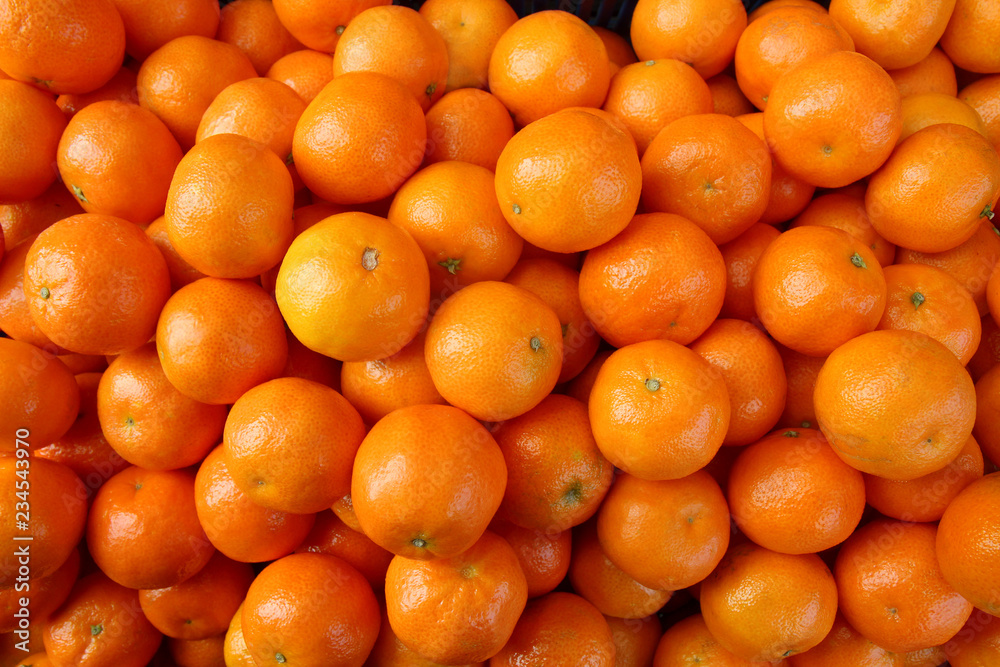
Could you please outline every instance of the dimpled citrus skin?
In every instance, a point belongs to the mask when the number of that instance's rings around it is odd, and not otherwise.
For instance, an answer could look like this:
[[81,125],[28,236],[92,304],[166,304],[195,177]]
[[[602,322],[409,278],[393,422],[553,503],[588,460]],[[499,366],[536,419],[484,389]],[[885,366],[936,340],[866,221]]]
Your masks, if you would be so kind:
[[[0,203],[13,203],[28,202],[43,194],[55,180],[58,174],[55,163],[59,140],[67,124],[67,120],[50,96],[23,83],[7,80],[0,80],[0,147],[3,151],[4,159],[0,166]],[[13,246],[17,238],[12,235],[7,239],[8,248]],[[5,223],[5,234],[11,231]]]
[[74,425],[80,405],[80,390],[73,374],[62,361],[30,343],[0,337],[0,453],[11,454],[17,446],[17,429],[27,428],[32,436],[27,442],[31,448],[41,448],[59,439]]

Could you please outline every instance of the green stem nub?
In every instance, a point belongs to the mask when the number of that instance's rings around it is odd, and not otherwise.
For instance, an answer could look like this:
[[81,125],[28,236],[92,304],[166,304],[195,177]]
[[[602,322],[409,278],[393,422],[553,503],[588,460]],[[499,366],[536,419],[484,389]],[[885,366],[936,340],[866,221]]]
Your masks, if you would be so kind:
[[987,204],[982,212],[980,217],[984,217],[989,220],[993,220],[995,213],[992,209],[991,204]]
[[914,292],[911,296],[911,302],[915,308],[919,308],[925,301],[925,298],[923,294],[919,292]]
[[96,636],[101,634],[104,630],[103,625],[100,624],[96,625],[91,625],[90,628],[92,636]]
[[859,268],[868,268],[864,260],[858,253],[854,253],[851,257],[851,261],[853,265]]
[[414,538],[411,542],[414,546],[421,549],[426,547],[427,543],[424,539],[420,538]]
[[645,381],[645,386],[649,391],[653,392],[657,391],[660,387],[660,381],[654,378],[650,378]]
[[542,346],[541,340],[537,336],[533,336],[528,343],[533,351],[538,351]]
[[42,299],[47,299],[50,297],[50,290],[46,287],[42,287],[39,292]]
[[282,664],[286,663],[287,659],[286,658],[282,653],[278,652],[275,655],[275,659],[277,663]]
[[514,214],[517,215],[521,214],[521,207],[517,204],[516,203],[512,205],[512,209]]
[[438,261],[438,265],[444,268],[452,275],[456,275],[460,268],[461,259],[449,258],[443,261],[439,262]]

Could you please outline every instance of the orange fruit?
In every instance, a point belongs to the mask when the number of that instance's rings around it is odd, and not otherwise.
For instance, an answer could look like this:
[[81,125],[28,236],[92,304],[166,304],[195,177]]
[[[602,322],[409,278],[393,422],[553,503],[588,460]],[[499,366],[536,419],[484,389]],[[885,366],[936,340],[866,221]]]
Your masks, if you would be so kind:
[[827,13],[827,7],[813,0],[770,0],[769,2],[765,2],[749,13],[748,18],[748,22],[753,22],[758,18],[778,9],[790,6],[808,8],[821,13]]
[[178,667],[219,667],[224,664],[224,651],[225,637],[224,633],[198,640],[184,640],[168,638],[166,642],[169,654]]
[[398,352],[412,340],[425,323],[429,300],[429,277],[427,265],[419,246],[407,232],[384,219],[366,213],[350,212],[332,216],[311,227],[295,238],[282,261],[275,287],[276,300],[287,325],[297,339],[313,350],[342,361],[363,361],[386,358]]
[[934,47],[926,57],[914,64],[903,68],[887,70],[903,98],[912,95],[933,92],[956,95],[958,91],[954,65],[939,47]]
[[62,348],[84,354],[118,354],[138,347],[150,339],[155,331],[155,322],[170,293],[169,274],[161,253],[139,227],[123,219],[100,214],[80,214],[62,220],[43,231],[32,244],[25,259],[24,291],[32,317],[42,333]]
[[750,130],[731,117],[719,114],[697,114],[683,117],[674,121],[657,134],[642,158],[642,177],[643,201],[647,211],[660,211],[682,215],[700,226],[717,245],[733,240],[760,218],[767,206],[771,182],[771,158],[765,143]]
[[821,433],[812,429],[780,429],[742,450],[732,467],[728,481],[727,497],[734,520],[742,532],[759,545],[778,552],[794,554],[817,553],[843,542],[857,527],[865,507],[865,485],[861,473],[840,460]]
[[552,391],[559,377],[564,349],[560,321],[551,308],[540,298],[526,289],[495,281],[483,281],[473,284],[450,296],[438,309],[428,327],[425,346],[425,359],[435,387],[449,403],[484,421],[501,421],[521,415],[537,405]]
[[795,428],[808,428],[816,426],[816,420],[814,402],[814,392],[817,376],[827,357],[808,356],[779,344],[778,349],[782,359],[787,381],[787,390],[784,410],[778,422],[779,426],[789,426]]
[[718,316],[726,318],[733,318],[751,321],[756,317],[753,300],[752,287],[752,277],[759,258],[769,244],[781,234],[774,226],[759,223],[755,223],[733,240],[719,247],[726,269],[726,282],[724,300]]
[[620,569],[610,560],[600,545],[595,522],[587,522],[573,531],[573,548],[569,571],[570,582],[577,593],[597,608],[603,614],[620,618],[639,619],[656,613],[671,597],[671,591],[651,589],[638,582]]
[[[988,314],[981,318],[981,328],[982,334],[980,344],[973,356],[968,363],[967,367],[973,380],[978,381],[989,370],[1000,363],[1000,329],[990,314]],[[2,269],[0,269],[0,286],[2,283]]]
[[776,661],[791,655],[804,652],[819,644],[832,629],[838,605],[837,586],[830,571],[816,554],[784,554],[772,551],[749,542],[732,546],[713,573],[702,582],[700,594],[701,611],[707,628],[723,647],[746,660]]
[[653,340],[622,347],[609,357],[599,372],[590,396],[589,411],[594,437],[602,453],[617,467],[640,478],[651,480],[678,479],[699,470],[711,460],[721,445],[730,423],[730,402],[725,382],[721,374],[697,354],[673,341]]
[[223,440],[225,464],[235,483],[251,500],[264,507],[292,513],[314,513],[328,507],[350,490],[351,464],[364,436],[364,425],[359,414],[342,395],[330,388],[315,382],[298,378],[278,378],[261,384],[247,391],[235,403],[227,416]]
[[345,2],[338,0],[312,0],[308,2],[302,2],[290,0],[276,0],[274,7],[281,22],[295,38],[311,49],[332,54],[341,36],[355,16],[368,8],[390,4],[390,0],[352,0]]
[[995,367],[982,375],[976,384],[977,405],[974,433],[986,457],[995,463],[1000,459],[1000,430],[997,419],[1000,414],[1000,390],[1000,372]]
[[333,79],[332,56],[321,52],[304,49],[290,53],[278,59],[266,72],[266,77],[285,84],[294,90],[307,104],[313,100],[327,83]]
[[857,52],[869,57],[885,69],[895,69],[912,66],[926,57],[941,37],[955,6],[954,0],[938,0],[923,3],[909,2],[895,4],[890,7],[861,0],[831,0],[829,10],[830,16],[841,24],[854,41]]
[[[30,622],[32,618],[47,621],[52,612],[59,608],[69,595],[77,579],[80,568],[80,557],[78,549],[74,549],[64,563],[53,573],[44,577],[34,577],[26,584],[15,585],[0,591],[0,608],[4,613],[4,620],[0,625],[2,633],[16,638],[14,641],[19,643],[25,631],[21,624]],[[30,624],[27,631],[30,644],[42,644],[40,632],[31,632]],[[18,616],[24,617],[25,611],[17,612],[27,606],[28,620],[22,621]],[[25,667],[30,667],[31,662],[25,659]],[[26,604],[21,606],[26,598]]]
[[467,162],[495,171],[498,159],[504,147],[514,134],[513,120],[501,102],[493,95],[485,91],[472,88],[449,91],[426,112],[427,141],[426,164],[455,160]]
[[[500,504],[507,478],[507,470],[502,453],[490,433],[467,414],[451,406],[423,405],[401,408],[388,415],[374,425],[362,442],[354,461],[351,485],[351,498],[358,521],[364,533],[380,546],[395,554],[418,560],[455,556],[469,548],[480,538]],[[429,478],[436,481],[430,485],[424,484]]]
[[[0,170],[0,204],[15,204],[39,197],[53,184],[58,174],[55,162],[60,137],[67,124],[67,120],[49,95],[26,84],[9,80],[0,80],[0,96],[3,112],[0,116],[0,147],[7,158]],[[6,240],[11,248],[19,241],[13,237]],[[42,230],[37,228],[24,236]],[[5,225],[4,230],[6,236],[8,231]]]
[[[0,368],[4,379],[0,385],[0,434],[0,448],[4,454],[12,454],[17,448],[41,448],[59,439],[74,425],[80,406],[80,389],[72,373],[58,358],[29,343],[7,339],[0,339]],[[29,437],[17,436],[19,430],[27,430]],[[28,443],[20,446],[17,440]]]
[[612,78],[607,97],[602,108],[619,118],[625,125],[636,141],[640,157],[644,153],[658,132],[678,118],[689,115],[713,113],[712,96],[707,83],[686,62],[667,58],[626,65]]
[[490,57],[502,34],[517,21],[517,14],[509,4],[501,0],[482,0],[472,3],[455,0],[429,0],[420,6],[419,12],[443,38],[447,48],[448,62],[447,91],[469,87],[486,88]]
[[188,284],[206,276],[194,268],[180,256],[170,241],[165,216],[161,215],[148,225],[145,230],[147,235],[159,249],[166,263],[170,279],[172,292]]
[[1000,652],[1000,620],[996,616],[979,611],[975,611],[954,639],[944,644],[944,651],[950,664],[954,667],[986,667]]
[[502,538],[487,530],[466,551],[432,560],[417,560],[396,556],[390,563],[386,579],[386,604],[388,620],[394,633],[404,645],[428,659],[453,665],[484,661],[498,653],[512,635],[527,601],[527,585],[513,548]]
[[225,463],[223,446],[219,445],[206,456],[199,468],[195,480],[195,503],[198,519],[209,540],[221,553],[234,560],[253,563],[275,560],[291,553],[305,540],[315,522],[315,514],[292,514],[262,507],[254,502],[238,488]]
[[57,162],[62,180],[87,212],[115,216],[140,224],[148,223],[163,213],[172,176],[182,156],[180,147],[168,128],[150,111],[134,104],[117,101],[101,101],[87,106],[72,117],[60,140],[57,153]]
[[586,405],[570,397],[552,394],[546,397],[539,405],[520,416],[503,423],[492,433],[503,454],[507,471],[507,482],[498,515],[522,527],[539,531],[562,531],[586,521],[596,512],[612,481],[613,469],[597,447],[591,432]]
[[202,116],[218,93],[234,82],[254,77],[256,73],[250,60],[235,46],[199,35],[185,35],[172,40],[157,49],[143,61],[137,80],[139,103],[157,115],[172,132],[185,151],[195,144],[198,125]]
[[212,39],[216,34],[220,20],[219,4],[211,0],[183,0],[171,2],[169,5],[139,0],[112,0],[118,10],[125,27],[125,52],[138,62],[145,60],[152,53],[172,40],[183,36],[196,35]]
[[972,612],[972,605],[945,580],[940,558],[935,558],[935,540],[938,530],[933,524],[901,522],[877,518],[856,531],[842,546],[836,558],[835,571],[841,611],[848,622],[862,634],[887,650],[902,653],[942,644],[952,638],[962,627]]
[[50,617],[43,631],[45,652],[53,665],[77,665],[81,667],[95,667],[99,665],[112,664],[128,667],[143,667],[155,655],[163,637],[144,616],[139,608],[138,592],[119,585],[99,571],[82,578],[77,582],[65,603]]
[[846,664],[857,665],[861,667],[904,667],[904,655],[891,652],[879,646],[859,633],[839,613],[835,619],[833,628],[820,644],[806,652],[790,656],[788,663],[791,667],[838,667]]
[[43,91],[57,94],[90,92],[105,84],[121,67],[125,50],[126,36],[122,19],[111,0],[96,0],[84,3],[58,0],[50,3],[6,3],[0,13],[0,67],[12,79],[30,83]]
[[504,215],[515,231],[527,241],[543,249],[564,253],[590,249],[608,241],[623,229],[635,213],[640,193],[642,174],[635,146],[628,133],[596,115],[579,109],[565,109],[544,118],[521,130],[507,144],[500,155],[496,169],[496,195]]
[[929,335],[952,351],[963,366],[967,364],[978,347],[981,339],[981,325],[978,311],[971,295],[958,281],[940,269],[928,265],[916,264],[900,264],[886,267],[884,273],[887,286],[886,308],[876,329],[908,330],[917,331]]
[[242,609],[242,632],[248,651],[256,664],[287,663],[306,666],[342,666],[362,664],[374,645],[380,625],[378,604],[369,584],[358,571],[339,558],[325,554],[304,553],[285,556],[266,567],[251,584]]
[[260,76],[265,76],[271,66],[280,58],[304,47],[280,21],[273,3],[269,0],[236,0],[222,8],[218,31],[215,37],[220,41],[234,45],[245,53]]
[[624,230],[613,239],[589,252],[580,273],[580,299],[584,312],[597,331],[605,340],[618,347],[654,339],[667,339],[686,345],[703,333],[720,312],[725,293],[726,269],[720,252],[709,236],[690,220],[675,214],[652,213],[636,215]]
[[965,102],[951,94],[934,92],[914,94],[904,98],[901,104],[903,123],[903,130],[897,142],[903,141],[917,131],[929,126],[944,123],[952,123],[970,128],[987,137],[986,127],[978,112]]
[[615,663],[615,646],[609,625],[599,611],[589,602],[580,596],[565,592],[555,592],[530,601],[525,608],[509,640],[498,653],[490,659],[490,666],[509,667],[531,663],[557,666],[580,665],[591,665],[595,667],[612,667]]
[[[971,378],[948,348],[925,334],[902,330],[886,330],[860,335],[836,349],[829,357],[817,377],[814,399],[819,427],[840,457],[847,463],[863,472],[897,480],[909,480],[940,470],[956,457],[971,434],[976,410],[975,390]],[[909,381],[901,386],[890,378],[908,377]]]
[[[0,223],[5,241],[5,246],[8,251],[21,243],[26,239],[42,231],[52,224],[66,217],[84,212],[78,201],[61,182],[55,181],[44,193],[33,199],[6,205],[0,204]],[[52,146],[58,145],[58,138],[54,138]],[[63,129],[58,129],[60,135]]]
[[938,525],[936,548],[937,559],[944,579],[977,608],[996,616],[1000,610],[1000,583],[995,565],[997,556],[997,537],[1000,532],[1000,524],[997,520],[997,509],[1000,504],[1000,473],[991,473],[967,485],[948,506]]
[[748,322],[732,319],[717,319],[689,348],[704,358],[721,374],[729,391],[731,413],[729,426],[722,444],[733,446],[745,445],[762,437],[776,424],[785,404],[787,382],[781,358],[776,348],[765,333]]
[[[2,537],[12,546],[0,559],[0,589],[14,588],[23,593],[26,581],[51,575],[67,561],[83,534],[87,514],[86,491],[82,482],[68,466],[41,458],[26,456],[27,449],[19,447],[17,455],[0,456],[0,476],[11,491],[2,498],[3,513],[11,519],[3,527]],[[27,429],[20,429],[22,437]],[[29,581],[28,587],[35,585]]]
[[781,75],[808,61],[835,51],[854,51],[854,42],[848,32],[834,17],[807,7],[789,6],[775,9],[760,19],[751,22],[739,37],[734,57],[736,79],[744,95],[759,109],[765,109],[773,85]]
[[704,0],[688,3],[675,3],[668,0],[638,0],[630,25],[632,45],[641,61],[665,58],[673,58],[690,63],[702,77],[707,78],[722,72],[732,61],[739,37],[747,27],[747,14],[742,2],[735,0]]
[[652,615],[642,619],[622,619],[605,615],[605,619],[612,633],[612,637],[615,648],[615,666],[620,667],[640,667],[652,665],[655,652],[662,633],[660,621],[658,615]]
[[985,44],[995,43],[1000,34],[1000,9],[989,3],[979,3],[972,0],[958,0],[940,40],[940,46],[956,66],[970,72],[985,73],[993,73],[1000,72],[1000,53]]
[[166,200],[165,222],[171,244],[182,258],[198,271],[217,278],[251,278],[279,264],[292,239],[293,185],[284,162],[264,145],[238,134],[221,134],[205,138],[187,152],[175,171]]
[[630,64],[637,62],[637,58],[628,41],[623,35],[610,29],[596,25],[593,28],[604,44],[610,61],[612,77],[618,71]]
[[565,530],[560,532],[544,531],[524,528],[512,523],[494,518],[488,530],[505,539],[514,550],[527,582],[527,595],[529,599],[541,596],[550,592],[560,585],[566,577],[570,565],[572,544],[571,530]]
[[711,93],[713,104],[712,113],[728,115],[733,117],[754,112],[756,108],[743,94],[735,78],[722,72],[706,80]]
[[156,345],[161,364],[169,382],[183,394],[203,403],[220,404],[233,403],[250,388],[278,376],[287,360],[287,343],[281,316],[275,303],[258,285],[247,281],[202,278],[180,289],[172,295],[163,308],[156,330]]
[[[379,635],[365,665],[384,665],[388,667],[438,667],[440,663],[435,662],[412,650],[400,641],[394,632],[388,620],[386,611],[383,607]],[[475,663],[469,663],[464,667],[485,667],[485,661]],[[252,664],[247,667],[254,667]]]
[[386,572],[393,555],[375,543],[364,534],[348,526],[332,511],[324,511],[316,514],[316,521],[311,531],[296,549],[297,553],[309,552],[314,553],[323,553],[339,557],[356,569],[366,578],[378,596],[382,595],[385,588],[385,580]]
[[886,290],[883,272],[872,250],[843,230],[818,226],[804,226],[788,230],[769,244],[758,260],[752,279],[754,306],[763,325],[776,341],[799,352],[815,356],[826,355],[848,340],[875,328],[884,311]]
[[523,242],[510,226],[500,210],[494,188],[494,174],[485,167],[458,161],[447,161],[431,165],[419,171],[403,184],[395,194],[387,217],[389,221],[407,231],[420,247],[429,268],[431,293],[443,298],[467,285],[483,280],[502,280],[511,270],[519,258]]
[[673,624],[664,632],[657,645],[652,665],[656,667],[686,667],[691,664],[701,664],[716,665],[720,667],[750,667],[754,665],[763,665],[768,663],[752,662],[736,656],[722,646],[709,631],[701,614],[696,613]]
[[684,478],[664,481],[648,481],[627,474],[619,476],[609,492],[597,515],[597,529],[601,547],[612,563],[639,583],[652,589],[673,591],[693,585],[705,579],[721,560],[729,544],[730,530],[730,516],[724,496],[719,486],[707,472],[699,470]]
[[256,667],[252,657],[248,652],[242,630],[242,612],[243,604],[235,613],[225,634],[223,651],[224,663],[227,667]]
[[607,93],[611,75],[607,51],[601,38],[583,20],[565,10],[547,10],[530,14],[518,20],[500,36],[491,54],[488,69],[488,88],[510,111],[517,125],[521,127],[567,107],[600,107]]
[[425,150],[426,128],[421,108],[400,82],[375,72],[351,72],[335,77],[307,107],[296,125],[292,152],[299,175],[310,190],[330,202],[344,204],[372,202],[391,195],[420,166]]
[[995,147],[1000,145],[1000,76],[987,76],[964,87],[958,95],[959,99],[966,103],[975,110],[982,121],[986,130],[985,136]]
[[[901,110],[899,93],[891,78],[872,60],[860,54],[848,51],[836,51],[808,61],[774,82],[764,114],[764,133],[777,161],[790,173],[813,185],[830,188],[847,185],[875,171],[889,156],[901,131]],[[815,103],[822,96],[823,104]]]
[[228,627],[232,617],[241,604],[254,577],[254,572],[249,565],[231,560],[216,551],[205,566],[194,576],[176,585],[158,589],[139,590],[139,601],[144,616],[161,632],[168,637],[187,640],[203,639],[224,633]]
[[847,232],[857,240],[869,247],[882,267],[887,267],[893,263],[896,247],[884,239],[873,227],[866,211],[864,200],[847,194],[832,192],[815,197],[792,222],[790,228],[812,225],[837,228]]

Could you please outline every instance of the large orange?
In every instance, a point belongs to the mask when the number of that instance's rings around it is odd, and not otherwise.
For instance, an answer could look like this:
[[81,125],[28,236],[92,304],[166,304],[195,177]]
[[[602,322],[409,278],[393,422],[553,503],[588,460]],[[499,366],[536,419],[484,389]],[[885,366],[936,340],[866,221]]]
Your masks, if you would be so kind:
[[374,72],[350,72],[339,76],[324,87],[302,114],[295,129],[292,152],[298,173],[308,188],[321,197],[334,203],[345,204],[372,202],[390,196],[419,166],[424,156],[427,131],[421,107],[403,85],[390,77]]
[[871,59],[851,51],[838,51],[807,61],[774,83],[764,114],[764,130],[767,141],[777,159],[790,173],[812,184],[823,187],[840,187],[856,181],[877,169],[889,156],[901,131],[900,95],[889,75]]
[[212,0],[172,0],[168,3],[139,0],[113,0],[125,25],[125,52],[140,63],[158,49],[175,38],[190,35],[197,35],[210,38],[215,37],[220,21],[219,3]]
[[885,69],[894,69],[912,66],[927,56],[941,37],[955,6],[955,0],[935,0],[931,2],[919,2],[915,0],[907,0],[886,5],[862,0],[831,0],[829,11],[831,17],[840,23],[853,39],[857,51],[869,57]]
[[[16,440],[26,441],[28,449],[41,448],[60,438],[74,423],[80,406],[80,391],[72,373],[56,356],[29,343],[3,338],[0,342],[0,379],[0,451],[10,455],[18,446]],[[18,438],[17,433],[20,428],[29,431],[29,438]]]
[[468,415],[451,406],[426,405],[400,408],[379,421],[365,437],[355,458],[351,486],[351,499],[362,530],[377,544],[398,555],[421,560],[454,556],[469,548],[480,538],[500,504],[507,478],[507,470],[501,451],[488,431]]
[[554,592],[529,602],[506,644],[490,661],[491,667],[516,667],[526,664],[540,664],[557,666],[582,665],[593,667],[612,667],[615,663],[615,647],[610,628],[597,608],[580,596],[566,592]]
[[427,152],[425,158],[427,164],[450,160],[458,160],[478,165],[495,171],[498,159],[504,147],[514,134],[514,123],[507,110],[497,98],[488,92],[472,88],[464,88],[447,93],[427,111],[425,118],[427,127]]
[[1000,52],[988,46],[1000,37],[1000,7],[988,2],[977,2],[973,0],[958,0],[955,4],[955,8],[940,40],[940,46],[956,66],[965,70],[978,73],[1000,73]]
[[753,274],[760,257],[768,245],[782,233],[773,226],[762,223],[755,223],[735,239],[719,247],[726,269],[726,283],[723,304],[718,316],[726,318],[734,318],[751,321],[756,317],[753,300],[752,285]]
[[600,37],[581,19],[567,11],[549,10],[531,14],[520,19],[501,35],[491,55],[488,70],[488,87],[511,112],[517,125],[524,126],[556,111],[570,107],[600,107],[607,93],[611,75],[607,51]]
[[97,214],[80,214],[62,220],[42,232],[32,244],[25,259],[24,291],[32,316],[42,333],[58,345],[70,351],[86,354],[118,354],[140,346],[152,337],[160,311],[169,296],[170,282],[166,264],[160,251],[138,226],[120,218]]
[[216,36],[218,40],[234,45],[247,55],[258,74],[263,77],[274,63],[282,57],[304,47],[281,22],[271,0],[239,0],[227,4],[222,8],[218,30]]
[[424,325],[429,303],[429,275],[426,261],[418,245],[406,231],[382,218],[365,213],[349,212],[329,217],[299,234],[289,248],[281,264],[275,287],[275,296],[282,315],[295,337],[312,350],[343,361],[364,361],[386,358],[398,352],[413,339]]
[[[67,124],[66,118],[49,95],[26,84],[10,80],[0,80],[0,148],[6,157],[0,169],[0,203],[15,204],[28,201],[43,195],[58,175],[55,162],[60,137]],[[17,241],[11,237],[7,242],[11,248]],[[24,236],[42,230],[35,229]],[[6,224],[3,232],[8,232]]]
[[311,49],[332,54],[341,36],[355,16],[371,7],[391,4],[389,0],[310,0],[305,2],[296,0],[275,0],[274,7],[281,22],[295,38]]
[[419,11],[443,38],[447,48],[448,60],[447,90],[451,91],[465,87],[486,88],[489,63],[493,51],[502,34],[517,21],[517,14],[508,2],[501,0],[479,0],[475,3],[464,0],[430,0],[420,5]]
[[789,228],[814,225],[830,227],[841,229],[869,247],[882,267],[887,267],[893,263],[896,251],[896,247],[884,239],[873,227],[866,211],[863,197],[857,197],[839,192],[832,192],[818,196],[812,200],[792,222]]
[[543,249],[564,253],[587,250],[610,240],[624,228],[635,213],[642,185],[642,174],[635,146],[628,132],[596,115],[580,109],[565,109],[533,123],[516,134],[503,149],[496,166],[496,193],[502,212],[516,232],[529,242]]
[[[817,377],[814,399],[819,426],[841,459],[859,470],[891,479],[908,480],[939,470],[955,458],[971,434],[976,414],[975,388],[969,375],[948,348],[925,334],[902,330],[883,330],[860,335],[836,349],[829,357]],[[901,376],[909,379],[904,384],[897,381]]]

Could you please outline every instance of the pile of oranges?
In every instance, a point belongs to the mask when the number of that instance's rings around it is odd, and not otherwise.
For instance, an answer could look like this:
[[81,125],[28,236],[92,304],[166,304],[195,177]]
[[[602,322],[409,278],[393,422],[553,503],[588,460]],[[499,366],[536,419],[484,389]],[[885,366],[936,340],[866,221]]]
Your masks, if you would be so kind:
[[628,666],[997,667],[1000,657],[1000,234],[993,221],[1000,190],[1000,4],[995,0],[772,0],[748,14],[740,0],[637,0],[628,30],[616,34],[559,9],[519,16],[504,0],[425,0],[418,9],[372,0],[211,0],[0,0],[0,667]]

